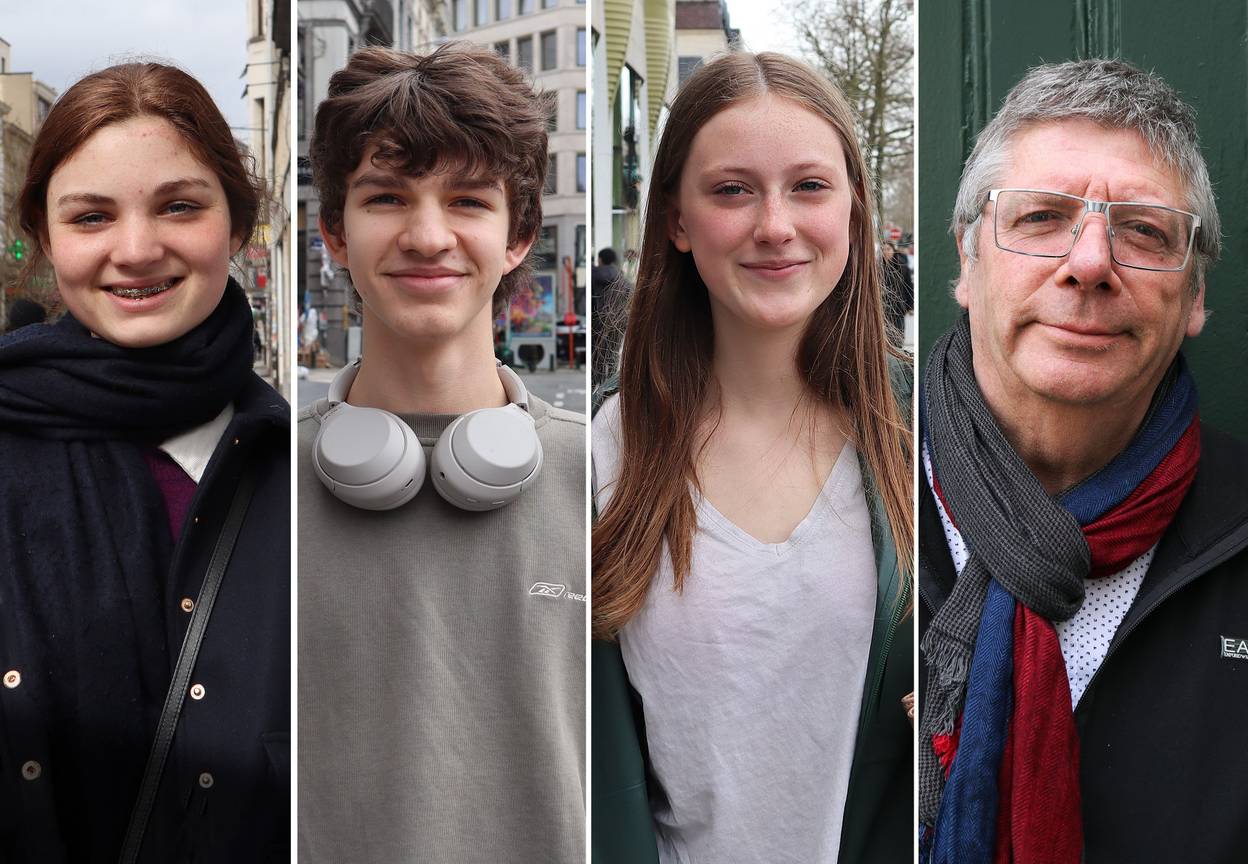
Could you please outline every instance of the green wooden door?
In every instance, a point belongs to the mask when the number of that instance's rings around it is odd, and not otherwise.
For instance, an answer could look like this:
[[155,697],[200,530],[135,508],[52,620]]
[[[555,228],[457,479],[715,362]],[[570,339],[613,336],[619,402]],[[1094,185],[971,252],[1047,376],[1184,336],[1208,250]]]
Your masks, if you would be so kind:
[[933,342],[959,314],[948,287],[959,271],[956,248],[948,226],[962,165],[980,131],[1007,93],[1031,65],[1079,57],[1116,56],[1159,74],[1194,107],[1223,225],[1224,255],[1207,276],[1206,307],[1214,311],[1201,335],[1184,346],[1200,389],[1202,419],[1244,438],[1248,433],[1248,166],[1248,3],[1150,0],[1057,0],[1045,3],[969,0],[958,3],[923,0],[919,5],[919,355],[924,361]]

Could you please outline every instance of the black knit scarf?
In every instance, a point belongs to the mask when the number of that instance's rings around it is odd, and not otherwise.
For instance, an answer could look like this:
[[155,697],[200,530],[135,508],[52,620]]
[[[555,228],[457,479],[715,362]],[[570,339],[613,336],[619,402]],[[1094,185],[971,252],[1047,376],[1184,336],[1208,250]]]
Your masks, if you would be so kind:
[[168,618],[167,576],[173,549],[161,495],[143,456],[143,449],[215,418],[251,379],[253,318],[243,290],[232,279],[218,307],[197,327],[169,344],[139,349],[123,348],[96,337],[69,315],[56,324],[26,327],[0,340],[0,646],[22,673],[22,692],[7,700],[4,721],[9,752],[46,752],[46,780],[54,785],[58,813],[79,815],[88,825],[61,825],[61,831],[96,837],[124,829],[171,673]]

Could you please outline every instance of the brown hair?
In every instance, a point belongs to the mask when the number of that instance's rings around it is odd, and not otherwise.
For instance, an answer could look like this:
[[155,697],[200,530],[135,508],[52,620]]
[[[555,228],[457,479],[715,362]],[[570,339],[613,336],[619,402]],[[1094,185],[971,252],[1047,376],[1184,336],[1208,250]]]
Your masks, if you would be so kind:
[[735,103],[767,93],[792,100],[828,121],[841,139],[853,194],[849,260],[838,285],[816,310],[802,338],[795,364],[814,398],[843,407],[850,418],[850,438],[864,458],[883,501],[903,572],[911,574],[913,449],[910,430],[890,384],[890,352],[882,309],[869,175],[857,141],[851,108],[834,86],[799,61],[777,54],[736,52],[703,66],[683,85],[672,106],[654,162],[645,218],[639,270],[630,308],[620,374],[622,469],[610,502],[592,532],[594,637],[612,639],[643,604],[667,541],[678,592],[689,572],[696,517],[689,485],[697,485],[695,449],[704,406],[710,395],[714,336],[707,291],[690,254],[678,251],[669,238],[668,207],[677,195],[682,172],[695,135],[711,117]]
[[170,123],[182,136],[191,152],[216,174],[223,187],[228,204],[232,236],[246,242],[253,234],[264,198],[264,186],[247,167],[252,158],[241,152],[223,115],[203,86],[192,76],[178,68],[154,62],[137,62],[116,65],[88,75],[69,88],[53,105],[35,138],[25,180],[17,202],[20,228],[32,239],[32,253],[21,279],[26,282],[46,255],[47,221],[47,188],[53,172],[100,128],[142,116],[157,117]]
[[[488,49],[453,41],[424,56],[378,47],[359,50],[330,80],[327,98],[318,105],[309,156],[320,201],[320,216],[328,230],[339,234],[345,205],[347,176],[357,167],[369,143],[378,145],[374,163],[418,176],[443,171],[478,172],[504,182],[510,215],[509,244],[513,246],[537,237],[542,221],[542,196],[547,166],[547,121],[551,105],[536,94],[522,72]],[[521,287],[531,282],[531,271],[527,261],[504,276],[493,298],[496,312]]]

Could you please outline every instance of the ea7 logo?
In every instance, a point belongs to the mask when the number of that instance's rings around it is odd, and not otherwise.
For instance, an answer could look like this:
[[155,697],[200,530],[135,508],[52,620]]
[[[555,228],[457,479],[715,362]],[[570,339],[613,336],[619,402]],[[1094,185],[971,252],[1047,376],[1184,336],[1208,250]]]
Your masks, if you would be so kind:
[[1221,650],[1221,657],[1232,659],[1248,660],[1248,639],[1242,638],[1220,636]]
[[529,594],[554,598],[558,598],[562,596],[565,591],[565,585],[541,582],[537,582],[530,589]]

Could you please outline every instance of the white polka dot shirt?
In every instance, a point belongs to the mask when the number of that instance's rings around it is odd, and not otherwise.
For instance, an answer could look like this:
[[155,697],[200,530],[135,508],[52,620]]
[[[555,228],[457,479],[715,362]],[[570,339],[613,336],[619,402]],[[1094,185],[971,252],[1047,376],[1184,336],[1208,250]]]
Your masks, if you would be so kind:
[[[1072,707],[1077,705],[1093,676],[1103,661],[1114,636],[1135,598],[1157,548],[1155,544],[1121,571],[1111,576],[1085,580],[1085,600],[1072,619],[1055,625],[1070,684]],[[959,532],[950,519],[939,497],[934,495],[935,502],[955,570],[960,574],[969,557],[969,552]],[[929,487],[933,486],[933,475],[929,453],[925,442],[922,449],[924,467]]]

